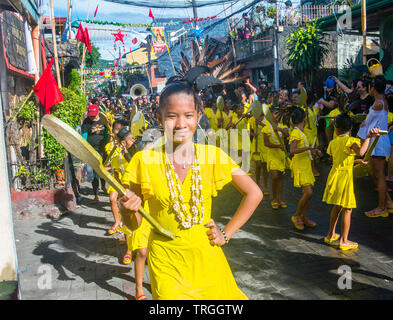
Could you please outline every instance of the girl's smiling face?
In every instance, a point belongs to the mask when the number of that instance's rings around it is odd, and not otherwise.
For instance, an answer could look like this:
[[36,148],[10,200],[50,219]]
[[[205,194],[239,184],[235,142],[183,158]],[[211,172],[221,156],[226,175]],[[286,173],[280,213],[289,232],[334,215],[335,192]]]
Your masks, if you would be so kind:
[[165,129],[165,133],[169,139],[176,143],[183,143],[191,140],[197,128],[197,126],[201,116],[201,112],[197,111],[195,106],[194,97],[186,93],[180,92],[181,93],[172,94],[168,99],[166,106],[162,111],[160,118],[162,124]]

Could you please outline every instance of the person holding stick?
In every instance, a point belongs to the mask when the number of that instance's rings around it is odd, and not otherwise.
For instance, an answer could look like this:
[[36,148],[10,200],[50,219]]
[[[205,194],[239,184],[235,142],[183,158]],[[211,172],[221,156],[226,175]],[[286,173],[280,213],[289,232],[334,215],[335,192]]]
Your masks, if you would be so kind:
[[[201,101],[195,90],[186,81],[174,81],[166,86],[162,92],[160,100],[160,121],[165,129],[166,143],[150,150],[143,150],[135,155],[126,170],[129,181],[123,180],[124,186],[128,184],[133,193],[129,191],[120,200],[124,223],[132,230],[138,229],[143,221],[141,216],[137,211],[143,201],[148,201],[151,215],[155,217],[160,224],[175,235],[175,240],[169,240],[152,231],[150,235],[147,256],[153,299],[234,299],[247,299],[246,295],[238,288],[222,249],[239,229],[251,216],[263,197],[262,192],[252,179],[235,164],[221,149],[211,145],[202,145],[193,143],[193,137],[202,114]],[[211,200],[230,181],[244,197],[232,218],[221,230],[211,218]]]

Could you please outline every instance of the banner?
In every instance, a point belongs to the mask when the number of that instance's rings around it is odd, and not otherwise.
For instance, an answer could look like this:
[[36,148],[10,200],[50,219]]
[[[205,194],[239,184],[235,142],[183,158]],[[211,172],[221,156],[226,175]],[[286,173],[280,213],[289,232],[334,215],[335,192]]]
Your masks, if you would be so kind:
[[153,27],[152,26],[151,31],[153,35],[153,46],[155,53],[159,53],[165,51],[167,47],[166,42],[166,35],[165,28],[163,27]]

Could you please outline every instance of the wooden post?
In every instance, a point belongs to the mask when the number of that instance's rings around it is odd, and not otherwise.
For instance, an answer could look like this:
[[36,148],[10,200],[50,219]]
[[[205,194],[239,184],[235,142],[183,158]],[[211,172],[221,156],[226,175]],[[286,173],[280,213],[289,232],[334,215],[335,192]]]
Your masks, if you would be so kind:
[[51,9],[51,15],[50,20],[51,18],[52,35],[53,39],[52,39],[54,51],[55,64],[56,74],[58,85],[60,89],[62,85],[61,82],[60,73],[58,59],[57,46],[56,35],[55,24],[54,9],[53,0],[50,1]]
[[[234,40],[232,36],[230,36],[231,40],[232,47],[233,51],[234,61],[234,65],[237,66],[236,50],[235,49]],[[232,32],[229,21],[227,17],[226,9],[224,3],[222,4],[224,9],[228,30],[228,31],[231,35]]]
[[367,38],[366,34],[367,30],[366,8],[366,0],[361,0],[361,19],[363,42],[362,48],[363,54],[363,63],[365,66],[367,62],[366,57],[366,46]]

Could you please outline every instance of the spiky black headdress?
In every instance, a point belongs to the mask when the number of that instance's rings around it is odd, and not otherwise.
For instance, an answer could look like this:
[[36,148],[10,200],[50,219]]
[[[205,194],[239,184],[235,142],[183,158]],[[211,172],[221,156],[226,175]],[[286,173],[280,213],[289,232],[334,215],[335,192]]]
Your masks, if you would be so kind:
[[181,62],[180,69],[175,67],[178,74],[175,80],[183,80],[190,84],[197,92],[229,83],[238,82],[249,78],[245,76],[239,76],[238,74],[244,66],[243,63],[233,67],[233,53],[230,51],[223,57],[216,59],[216,55],[215,53],[218,45],[215,45],[209,49],[209,37],[206,36],[203,47],[200,49],[198,43],[194,40],[191,41],[191,52],[192,56],[191,63],[183,52],[181,52]]

